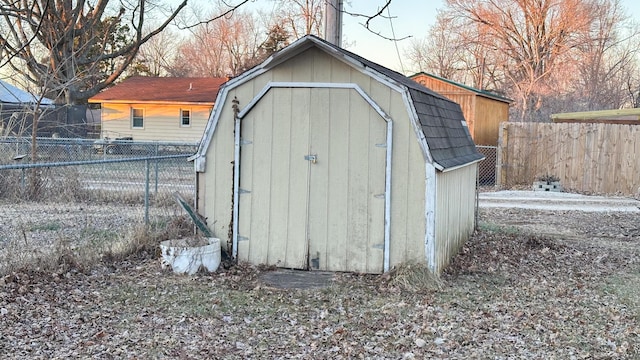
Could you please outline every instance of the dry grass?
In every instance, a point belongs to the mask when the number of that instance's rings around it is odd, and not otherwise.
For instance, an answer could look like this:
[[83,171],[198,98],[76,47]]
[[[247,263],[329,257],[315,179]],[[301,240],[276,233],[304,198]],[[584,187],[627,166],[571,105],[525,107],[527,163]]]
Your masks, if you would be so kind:
[[[466,244],[440,279],[434,278],[423,265],[406,264],[383,276],[340,273],[328,288],[300,289],[277,289],[261,283],[260,272],[273,270],[242,264],[220,268],[217,273],[182,277],[160,267],[156,246],[161,239],[185,236],[193,227],[184,217],[172,216],[147,228],[133,228],[120,247],[111,246],[112,254],[89,265],[80,263],[81,258],[72,243],[60,243],[58,271],[35,272],[33,268],[16,269],[0,279],[0,347],[13,349],[6,358],[206,358],[239,359],[283,358],[458,359],[637,359],[640,355],[640,341],[637,286],[640,266],[636,215],[564,214],[563,230],[586,223],[600,232],[579,242],[564,238],[530,234],[512,221],[534,218],[548,230],[559,215],[528,211],[507,213],[499,211],[481,214],[485,226]],[[67,227],[64,221],[50,218],[40,223],[22,223],[28,242],[33,234],[62,232]],[[97,240],[104,229],[89,221],[80,228]],[[624,241],[628,247],[604,246],[603,236],[609,234],[608,240]],[[122,227],[119,222],[106,229]]]
[[406,291],[415,292],[440,290],[442,288],[443,284],[442,280],[431,272],[427,265],[422,263],[409,262],[396,267],[389,272],[388,276],[390,286],[398,287]]
[[[172,215],[167,212],[162,215],[154,214],[155,221],[147,225],[139,221],[140,212],[122,207],[118,209],[126,215],[112,213],[113,207],[104,207],[105,214],[101,214],[102,207],[97,205],[75,207],[68,204],[66,208],[53,205],[35,205],[23,204],[19,208],[32,209],[31,217],[19,216],[9,211],[4,217],[8,220],[5,227],[0,225],[0,274],[5,274],[29,268],[39,271],[65,272],[72,268],[88,269],[98,263],[122,260],[133,255],[154,256],[158,255],[158,245],[161,241],[193,235],[193,226],[185,215]],[[126,213],[138,219],[128,223]]]

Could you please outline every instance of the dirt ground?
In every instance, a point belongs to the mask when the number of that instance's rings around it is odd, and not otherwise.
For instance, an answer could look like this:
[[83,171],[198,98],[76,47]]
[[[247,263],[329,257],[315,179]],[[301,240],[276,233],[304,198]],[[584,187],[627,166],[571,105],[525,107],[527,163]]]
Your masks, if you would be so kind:
[[[272,358],[303,359],[488,359],[639,359],[640,351],[640,213],[631,211],[589,211],[521,208],[513,204],[502,207],[481,207],[479,229],[439,279],[432,279],[419,269],[401,268],[384,275],[335,274],[329,286],[309,289],[280,289],[258,280],[273,270],[243,265],[223,267],[216,273],[181,277],[161,268],[156,254],[141,252],[121,262],[103,261],[90,266],[41,272],[28,268],[18,269],[0,278],[0,347],[4,357],[19,359],[91,358],[252,359]],[[33,231],[53,231],[54,226],[29,225]]]
[[634,253],[640,250],[640,201],[633,198],[608,196],[590,196],[577,194],[524,191],[502,191],[481,194],[479,203],[480,211],[480,221],[510,228],[537,235],[550,237],[561,243],[598,248],[612,249]]

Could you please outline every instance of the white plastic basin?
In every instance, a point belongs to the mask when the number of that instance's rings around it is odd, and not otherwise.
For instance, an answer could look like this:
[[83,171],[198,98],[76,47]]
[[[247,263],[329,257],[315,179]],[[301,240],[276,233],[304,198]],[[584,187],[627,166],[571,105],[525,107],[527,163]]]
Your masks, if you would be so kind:
[[169,240],[161,242],[160,247],[163,260],[163,264],[170,265],[173,271],[178,274],[186,274],[193,275],[202,267],[208,271],[213,272],[217,270],[221,261],[221,253],[220,240],[217,238],[206,238],[207,244],[199,246],[192,246],[188,240],[182,239]]

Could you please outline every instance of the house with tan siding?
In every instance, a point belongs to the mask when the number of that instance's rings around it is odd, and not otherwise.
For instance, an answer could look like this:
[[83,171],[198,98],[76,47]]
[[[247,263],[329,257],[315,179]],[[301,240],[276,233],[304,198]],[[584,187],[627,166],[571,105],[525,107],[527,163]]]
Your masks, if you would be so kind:
[[99,103],[101,107],[101,138],[126,138],[131,137],[135,141],[160,141],[197,142],[201,138],[211,112],[219,88],[227,79],[221,78],[131,77],[89,99],[89,103]]

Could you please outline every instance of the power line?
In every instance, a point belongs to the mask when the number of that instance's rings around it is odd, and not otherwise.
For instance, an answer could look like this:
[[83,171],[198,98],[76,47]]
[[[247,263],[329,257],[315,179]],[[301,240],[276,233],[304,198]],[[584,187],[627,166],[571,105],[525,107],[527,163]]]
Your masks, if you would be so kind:
[[399,61],[402,72],[403,74],[405,71],[402,60],[400,54],[398,45],[398,41],[396,37],[395,32],[393,25],[393,21],[392,17],[390,13],[389,7],[387,7],[388,19],[389,19],[392,36],[393,41],[396,51],[397,56]]

